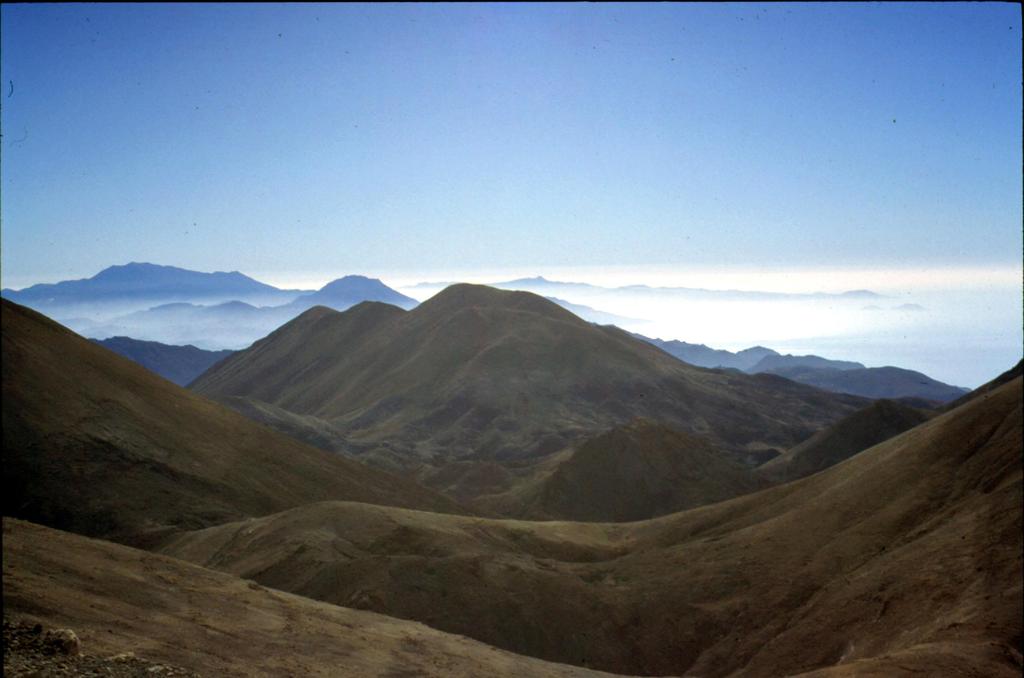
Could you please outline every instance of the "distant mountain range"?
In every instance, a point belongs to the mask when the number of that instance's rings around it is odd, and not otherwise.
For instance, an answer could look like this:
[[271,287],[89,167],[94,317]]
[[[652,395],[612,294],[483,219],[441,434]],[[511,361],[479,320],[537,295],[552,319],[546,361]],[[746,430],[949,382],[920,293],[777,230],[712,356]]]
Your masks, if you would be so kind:
[[864,300],[882,298],[884,296],[868,290],[856,290],[837,293],[816,292],[812,293],[792,293],[738,290],[713,290],[701,288],[631,285],[616,287],[605,287],[581,283],[553,281],[540,276],[524,278],[494,283],[491,286],[503,289],[511,289],[551,294],[566,290],[626,293],[634,293],[672,295],[679,294],[710,297],[722,297],[752,299],[815,298],[839,298]]
[[[135,262],[108,268],[87,279],[37,285],[21,290],[3,289],[3,297],[43,312],[82,334],[101,339],[121,337],[176,346],[192,346],[200,350],[242,349],[316,305],[342,311],[365,301],[378,301],[411,310],[418,302],[373,278],[349,274],[313,291],[278,289],[237,272],[198,272],[171,266]],[[914,397],[945,402],[963,395],[968,390],[944,384],[919,373],[892,367],[867,369],[863,364],[811,356],[784,356],[769,348],[755,347],[734,353],[679,341],[665,341],[638,336],[691,365],[730,368],[750,373],[769,372],[824,389],[868,397]],[[602,325],[633,325],[642,321],[603,311],[553,295],[560,293],[598,292],[619,294],[692,295],[726,299],[831,298],[869,299],[881,296],[861,289],[837,294],[789,294],[633,285],[608,289],[583,283],[552,281],[539,276],[496,283],[497,288],[524,290],[540,294],[585,320]],[[170,365],[181,361],[180,354],[155,371],[179,382],[191,371],[177,372]],[[913,304],[904,304],[900,309],[922,310]],[[423,290],[442,282],[414,286]],[[153,354],[150,348],[150,365],[157,365]],[[849,374],[834,374],[835,369]]]
[[777,353],[773,355],[766,355],[753,366],[746,371],[753,373],[766,372],[781,374],[781,371],[798,369],[805,370],[815,370],[828,369],[841,371],[858,370],[866,369],[864,365],[858,362],[828,359],[813,355],[782,355]]
[[132,263],[108,268],[89,279],[33,286],[22,290],[3,290],[3,297],[37,310],[64,323],[76,332],[96,338],[120,336],[175,345],[192,345],[206,350],[235,349],[245,347],[311,307],[321,305],[341,311],[363,301],[378,301],[409,309],[418,304],[415,300],[388,287],[379,280],[352,274],[330,282],[317,291],[283,290],[259,282],[240,273],[207,273],[145,263]]
[[193,344],[206,349],[242,348],[265,336],[306,310],[315,306],[322,306],[336,310],[344,310],[363,301],[377,301],[411,309],[418,302],[388,287],[378,280],[359,276],[347,276],[327,284],[319,291],[302,294],[289,303],[280,306],[258,307],[237,301],[208,306],[184,303],[167,304],[121,316],[99,323],[67,322],[71,328],[90,336],[99,337],[122,335],[174,344]]
[[126,337],[112,337],[104,340],[92,340],[100,345],[137,363],[176,384],[185,386],[217,362],[233,354],[232,350],[210,351],[203,350],[191,345],[181,346],[164,344],[157,342],[142,341]]
[[760,346],[749,348],[735,353],[725,350],[711,348],[703,344],[694,344],[676,340],[665,340],[646,337],[640,334],[632,333],[635,337],[648,342],[688,364],[709,368],[730,368],[747,372],[767,356],[776,356],[781,355],[772,349]]
[[329,282],[317,291],[299,296],[287,306],[304,311],[318,305],[341,311],[364,301],[373,301],[391,304],[408,310],[418,304],[415,300],[392,289],[378,279],[355,275],[349,275]]
[[954,400],[968,393],[969,389],[945,384],[918,372],[892,366],[869,368],[859,362],[834,360],[812,355],[783,355],[771,349],[759,346],[736,352],[710,348],[705,345],[649,338],[635,333],[638,338],[645,340],[683,361],[700,367],[736,369],[748,373],[770,373],[826,390],[872,398],[917,398],[940,403]]
[[916,371],[891,366],[872,368],[850,368],[816,367],[783,364],[779,366],[760,370],[830,391],[848,393],[875,399],[880,398],[898,399],[903,398],[917,398],[940,403],[952,401],[968,393],[969,389],[945,384]]
[[[566,282],[549,280],[541,276],[530,277],[491,283],[487,286],[503,289],[526,291],[548,297],[570,295],[574,293],[581,294],[649,295],[672,296],[678,295],[698,298],[742,300],[816,299],[876,300],[885,296],[868,290],[855,290],[838,293],[792,293],[734,290],[712,290],[701,288],[675,287],[659,287],[643,285],[632,285],[616,287],[607,287],[575,282]],[[431,282],[414,284],[408,289],[431,290],[439,290],[456,283],[452,282]]]
[[128,264],[108,267],[90,278],[47,284],[39,284],[20,290],[2,289],[3,297],[56,317],[79,314],[116,313],[174,302],[213,304],[228,301],[241,301],[256,305],[271,305],[288,303],[304,292],[297,290],[283,290],[257,281],[237,271],[208,273],[148,263],[133,262]]

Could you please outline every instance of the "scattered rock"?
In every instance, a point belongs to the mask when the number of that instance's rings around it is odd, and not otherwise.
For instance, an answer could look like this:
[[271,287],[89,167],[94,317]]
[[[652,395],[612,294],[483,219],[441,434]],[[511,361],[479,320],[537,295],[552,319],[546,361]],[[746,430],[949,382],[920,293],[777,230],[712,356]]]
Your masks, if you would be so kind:
[[165,676],[169,678],[198,678],[198,674],[178,667],[150,662],[137,657],[133,652],[126,652],[103,658],[81,653],[81,641],[73,630],[65,628],[44,630],[43,625],[17,621],[5,618],[3,624],[3,676],[15,678],[47,678],[73,676],[128,678],[148,678],[152,676]]
[[54,629],[46,632],[43,637],[44,643],[56,653],[72,656],[76,656],[80,654],[80,641],[75,632],[70,629]]

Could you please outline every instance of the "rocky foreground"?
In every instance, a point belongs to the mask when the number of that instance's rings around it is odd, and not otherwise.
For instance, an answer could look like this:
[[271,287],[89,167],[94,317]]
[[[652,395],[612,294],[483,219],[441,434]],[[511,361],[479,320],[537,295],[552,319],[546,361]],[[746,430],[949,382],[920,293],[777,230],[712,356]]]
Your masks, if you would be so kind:
[[4,653],[3,674],[11,678],[23,677],[39,678],[65,676],[98,676],[122,678],[183,677],[196,677],[200,674],[169,665],[147,661],[128,652],[104,657],[91,655],[84,652],[77,634],[71,629],[45,629],[42,625],[5,618],[3,624],[3,639]]

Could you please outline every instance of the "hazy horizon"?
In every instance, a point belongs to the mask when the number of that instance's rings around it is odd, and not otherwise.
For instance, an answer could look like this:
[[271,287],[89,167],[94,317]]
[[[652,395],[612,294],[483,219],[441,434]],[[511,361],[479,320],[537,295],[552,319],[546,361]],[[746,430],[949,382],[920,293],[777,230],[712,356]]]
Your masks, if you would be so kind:
[[[317,289],[327,282],[351,274],[373,277],[420,302],[436,294],[439,288],[417,284],[464,282],[488,284],[541,275],[551,281],[591,284],[596,289],[559,291],[551,296],[623,317],[616,325],[649,337],[698,344],[734,351],[762,344],[784,353],[815,354],[834,359],[859,361],[869,367],[894,366],[917,370],[944,382],[974,388],[990,380],[1019,360],[1024,352],[1024,332],[1020,313],[1006,313],[1006,309],[1019,306],[1021,269],[1008,266],[999,268],[855,269],[814,270],[782,268],[749,270],[640,268],[560,267],[405,272],[331,271],[316,276],[241,272],[256,280],[284,289]],[[751,292],[770,292],[793,296],[762,300],[719,298],[715,300],[616,293],[614,288],[632,285]],[[814,292],[833,294],[863,289],[882,295],[877,298],[801,298]],[[210,348],[245,348],[242,344]],[[906,303],[920,307],[912,310],[902,308]]]
[[1021,4],[985,2],[69,3],[0,3],[0,284],[3,288],[4,668],[21,675],[280,675],[582,678],[586,676],[1021,675],[1024,400],[1024,108]]
[[310,271],[254,270],[231,266],[216,269],[197,267],[181,262],[137,259],[111,261],[93,269],[80,268],[66,275],[9,277],[0,270],[0,288],[22,289],[35,285],[90,278],[104,269],[133,262],[167,266],[210,273],[236,271],[256,280],[283,289],[316,289],[348,274],[380,279],[390,286],[407,288],[420,283],[463,282],[485,284],[540,276],[553,281],[578,282],[610,288],[631,285],[773,292],[798,294],[831,293],[859,290],[906,293],[912,290],[1013,287],[1024,277],[1024,264],[993,266],[923,266],[879,268],[852,266],[830,268],[803,266],[726,267],[708,266],[679,267],[663,266],[525,266],[494,268],[468,268],[372,269],[365,267],[314,270]]
[[2,5],[0,276],[4,288],[88,277],[111,264],[145,261],[203,271],[236,270],[278,287],[312,289],[344,274],[372,275],[401,290],[421,281],[490,282],[536,276],[608,286],[633,284],[802,293],[871,289],[929,309],[908,319],[854,308],[661,306],[602,299],[568,299],[632,318],[642,309],[651,334],[732,349],[764,341],[866,362],[896,363],[972,386],[1023,350],[1021,17],[1018,6],[994,3],[562,4],[128,5]]

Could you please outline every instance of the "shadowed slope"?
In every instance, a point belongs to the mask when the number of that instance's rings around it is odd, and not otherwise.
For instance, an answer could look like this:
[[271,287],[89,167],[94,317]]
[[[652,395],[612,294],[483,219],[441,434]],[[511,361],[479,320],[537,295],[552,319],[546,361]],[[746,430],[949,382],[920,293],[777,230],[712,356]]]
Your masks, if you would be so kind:
[[331,394],[314,390],[307,394],[296,385],[305,383],[313,390],[323,379],[323,371],[334,367],[334,355],[355,353],[379,325],[389,324],[406,313],[397,307],[377,302],[363,302],[345,312],[338,312],[324,306],[313,307],[245,350],[237,353],[197,378],[190,388],[200,393],[213,394],[230,389],[245,397],[276,404],[298,413],[304,413],[302,408],[293,401],[297,398],[321,399]]
[[38,313],[4,300],[2,318],[4,513],[86,534],[126,538],[141,531],[173,527],[194,528],[254,515],[263,515],[312,500],[346,499],[452,511],[454,503],[413,483],[304,445],[257,424],[228,409],[171,384],[142,367],[76,335]]
[[635,417],[644,417],[709,438],[727,451],[738,453],[769,447],[787,448],[864,403],[858,398],[829,394],[772,376],[732,374],[691,367],[616,328],[593,326],[545,299],[529,293],[501,291],[478,285],[453,285],[408,313],[376,311],[363,305],[337,315],[316,309],[204,374],[192,386],[197,392],[217,398],[243,397],[330,422],[366,451],[387,443],[387,455],[397,451],[412,459],[450,458],[507,459],[546,455]]
[[734,462],[706,440],[644,420],[637,420],[589,439],[580,445],[545,477],[514,492],[504,502],[498,497],[486,497],[485,506],[505,505],[505,515],[538,520],[546,519],[620,522],[641,520],[736,497],[766,486],[750,469]]
[[191,345],[170,345],[157,342],[143,341],[121,336],[93,341],[116,353],[132,360],[153,372],[180,386],[185,386],[214,364],[233,354],[231,350],[214,351],[203,350]]
[[265,518],[184,534],[165,547],[168,553],[323,600],[362,607],[418,620],[525,654],[611,670],[649,674],[782,675],[833,667],[840,676],[859,666],[885,672],[904,666],[929,674],[1019,675],[1021,667],[1021,382],[1020,378],[811,477],[732,500],[643,522],[624,524],[498,521],[338,503],[315,504]]
[[103,656],[131,652],[144,658],[185,667],[207,676],[376,676],[469,677],[506,675],[563,678],[607,675],[575,667],[553,664],[501,651],[463,637],[442,633],[420,624],[316,602],[168,558],[11,519],[3,519],[3,595],[5,616],[71,629],[80,637],[84,653]]
[[841,420],[776,458],[759,467],[758,472],[764,477],[776,482],[786,482],[807,476],[832,466],[870,447],[928,420],[932,416],[929,412],[888,400],[880,400],[867,407]]
[[871,398],[918,398],[940,402],[947,402],[965,395],[967,389],[942,383],[916,371],[895,367],[859,368],[855,369],[805,366],[771,368],[761,371],[779,375],[795,381],[833,392],[851,394]]

